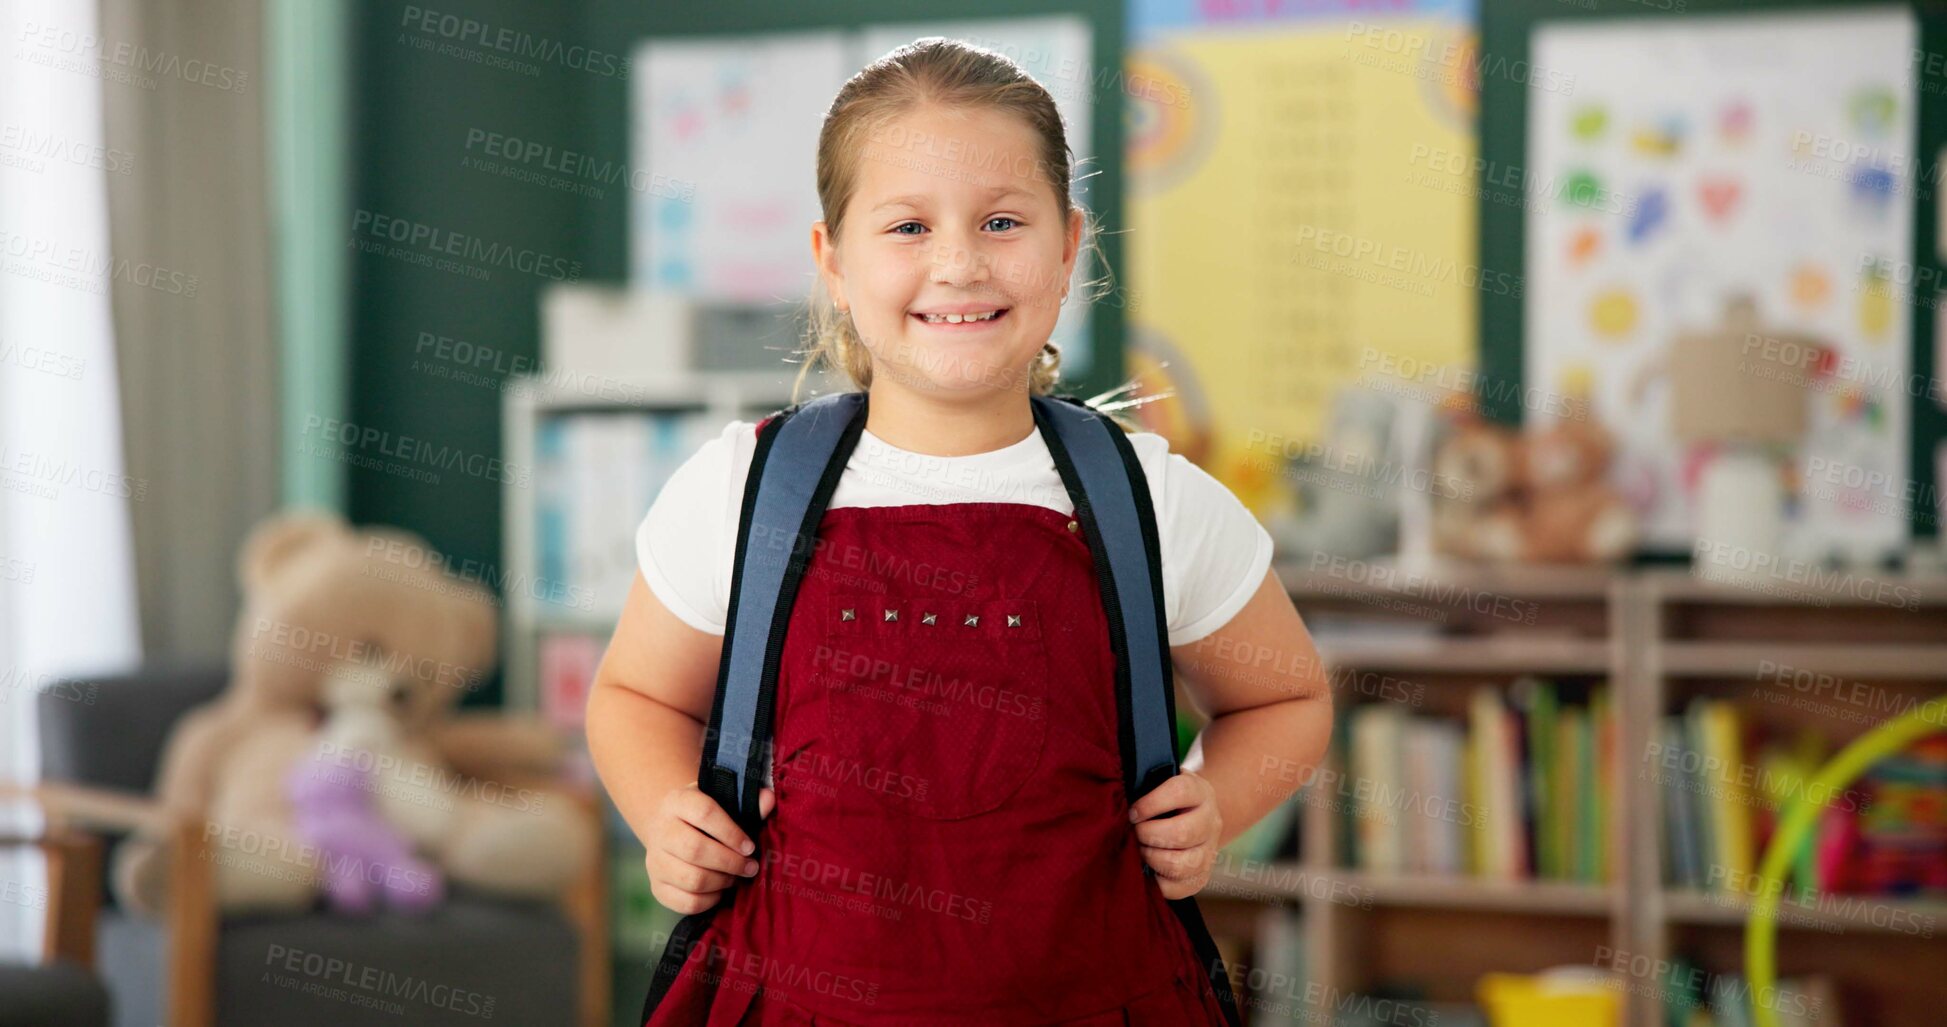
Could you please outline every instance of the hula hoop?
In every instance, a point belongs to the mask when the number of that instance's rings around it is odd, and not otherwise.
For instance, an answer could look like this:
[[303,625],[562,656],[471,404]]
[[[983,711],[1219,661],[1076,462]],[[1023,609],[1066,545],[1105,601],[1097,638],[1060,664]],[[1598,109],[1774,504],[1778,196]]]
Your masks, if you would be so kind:
[[1861,776],[1871,765],[1922,738],[1947,728],[1947,696],[1940,697],[1885,722],[1852,742],[1816,772],[1791,800],[1763,855],[1757,874],[1759,893],[1748,916],[1745,940],[1746,975],[1757,1027],[1781,1027],[1773,1007],[1758,997],[1776,992],[1776,912],[1783,889],[1783,872],[1809,831],[1822,804],[1812,802],[1807,796],[1837,794]]

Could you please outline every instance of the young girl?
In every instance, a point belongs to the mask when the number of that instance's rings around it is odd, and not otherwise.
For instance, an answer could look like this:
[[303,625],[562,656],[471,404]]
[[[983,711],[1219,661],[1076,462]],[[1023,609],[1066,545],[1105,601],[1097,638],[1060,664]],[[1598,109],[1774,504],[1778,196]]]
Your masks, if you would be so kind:
[[735,421],[675,472],[644,519],[637,539],[640,571],[598,674],[588,710],[589,745],[606,788],[648,850],[646,868],[656,900],[682,914],[709,909],[737,889],[649,1017],[650,1024],[1222,1024],[1224,1014],[1205,966],[1167,903],[1204,887],[1219,849],[1286,797],[1320,757],[1329,734],[1330,698],[1310,637],[1272,572],[1270,537],[1228,490],[1149,433],[1129,435],[1156,509],[1171,659],[1191,701],[1211,718],[1176,775],[1130,805],[1121,774],[1113,650],[1089,550],[1030,404],[1055,386],[1060,354],[1048,343],[1088,225],[1071,196],[1070,154],[1052,97],[1009,59],[958,43],[930,38],[891,52],[846,83],[824,119],[816,160],[823,220],[812,226],[811,245],[826,299],[816,301],[814,350],[867,393],[866,424],[822,519],[780,656],[769,785],[760,794],[763,829],[751,838],[696,783],[726,621],[737,529],[756,426]]

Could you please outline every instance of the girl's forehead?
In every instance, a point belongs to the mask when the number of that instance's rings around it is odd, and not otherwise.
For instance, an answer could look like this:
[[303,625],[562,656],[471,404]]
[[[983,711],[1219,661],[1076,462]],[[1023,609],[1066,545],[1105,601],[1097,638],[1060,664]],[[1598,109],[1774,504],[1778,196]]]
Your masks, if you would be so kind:
[[1021,118],[996,111],[929,115],[921,110],[887,120],[867,133],[853,199],[869,211],[877,205],[903,200],[910,206],[967,199],[999,199],[1011,193],[1025,194],[1016,199],[1052,199],[1052,187],[1034,131]]

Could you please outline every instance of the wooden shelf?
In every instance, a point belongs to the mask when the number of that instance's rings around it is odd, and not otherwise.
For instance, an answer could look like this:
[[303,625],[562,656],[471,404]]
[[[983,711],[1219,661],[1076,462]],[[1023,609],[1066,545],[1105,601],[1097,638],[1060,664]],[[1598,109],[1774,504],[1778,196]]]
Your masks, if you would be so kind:
[[1474,673],[1495,674],[1508,673],[1603,674],[1611,669],[1611,657],[1608,640],[1500,635],[1476,638],[1414,637],[1389,638],[1362,636],[1338,638],[1322,633],[1314,638],[1326,663],[1338,670],[1387,670],[1461,674]]
[[543,633],[598,633],[605,636],[614,631],[620,612],[606,613],[596,611],[548,610],[533,617],[531,622],[533,629]]
[[[1700,580],[1681,570],[1588,571],[1575,569],[1446,567],[1418,577],[1386,562],[1332,564],[1282,564],[1277,572],[1314,628],[1322,655],[1336,671],[1405,672],[1425,677],[1602,676],[1616,699],[1618,752],[1639,751],[1652,742],[1672,699],[1693,686],[1687,679],[1743,679],[1755,686],[1771,669],[1785,668],[1851,680],[1930,683],[1947,681],[1947,640],[1939,629],[1947,578],[1873,574],[1874,589],[1849,588],[1843,575],[1789,595]],[[1473,914],[1562,918],[1580,932],[1600,931],[1612,947],[1658,961],[1675,957],[1686,927],[1712,944],[1736,944],[1750,908],[1749,897],[1667,889],[1662,879],[1663,795],[1633,774],[1620,774],[1611,797],[1618,834],[1611,884],[1374,874],[1336,867],[1340,810],[1320,806],[1305,809],[1302,863],[1253,867],[1218,886],[1238,899],[1301,903],[1313,981],[1325,995],[1364,992],[1441,945],[1469,944],[1470,967],[1532,963],[1531,930],[1503,938],[1472,926]],[[1819,952],[1819,934],[1843,935],[1880,953],[1926,952],[1947,937],[1947,901],[1831,895],[1814,905],[1781,904],[1778,928]],[[1833,971],[1839,983],[1908,1009],[1925,983],[1906,969],[1892,976],[1872,973],[1870,961]],[[1540,605],[1540,624],[1415,613],[1466,608],[1456,590],[1520,597]],[[1626,999],[1626,1027],[1661,1027],[1661,1005],[1642,994]],[[1373,916],[1367,909],[1429,910],[1425,917]],[[1881,586],[1901,589],[1902,605],[1874,601]]]
[[[1937,937],[1947,925],[1947,900],[1916,900],[1882,896],[1830,894],[1813,905],[1803,905],[1793,901],[1780,901],[1776,922],[1781,930],[1824,932],[1866,932]],[[1752,902],[1749,895],[1681,889],[1664,891],[1665,916],[1670,922],[1744,927]]]
[[1659,647],[1660,669],[1668,676],[1756,677],[1768,666],[1852,678],[1903,678],[1947,680],[1947,645],[1890,643],[1850,644],[1757,642],[1665,642]]
[[[663,372],[654,381],[628,382],[600,379],[594,383],[544,374],[510,379],[509,390],[523,390],[521,398],[531,409],[543,414],[607,411],[689,411],[702,412],[721,408],[726,404],[756,404],[773,408],[788,405],[796,372],[792,370],[713,372]],[[824,375],[807,381],[807,391],[831,385]]]
[[1343,886],[1345,890],[1363,898],[1369,896],[1373,905],[1582,916],[1608,916],[1621,897],[1616,886],[1545,880],[1506,881],[1462,876],[1386,875],[1347,870],[1332,872],[1327,879]]
[[1383,596],[1441,606],[1455,593],[1485,593],[1530,599],[1605,600],[1616,579],[1614,572],[1601,568],[1472,564],[1442,561],[1425,568],[1404,566],[1393,560],[1356,561],[1292,560],[1275,563],[1276,574],[1296,602]]
[[1771,584],[1758,586],[1708,580],[1682,570],[1646,571],[1644,581],[1664,601],[1760,606],[1805,607],[1844,606],[1886,606],[1890,610],[1901,611],[1879,597],[1878,586],[1904,589],[1902,601],[1916,606],[1947,605],[1947,577],[1935,574],[1911,575],[1874,570],[1822,571],[1830,580],[1814,584],[1795,582],[1782,578]]
[[1244,871],[1221,867],[1213,874],[1207,894],[1240,901],[1295,901],[1336,904],[1356,908],[1377,907],[1445,909],[1579,916],[1608,916],[1621,896],[1616,886],[1554,881],[1503,881],[1456,875],[1377,874],[1347,869],[1314,871],[1295,861],[1257,864]]

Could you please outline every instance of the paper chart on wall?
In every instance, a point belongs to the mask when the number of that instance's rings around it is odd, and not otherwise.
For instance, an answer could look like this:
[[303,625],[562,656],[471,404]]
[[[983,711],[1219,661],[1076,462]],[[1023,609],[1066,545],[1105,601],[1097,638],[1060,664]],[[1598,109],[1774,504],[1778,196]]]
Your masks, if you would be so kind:
[[809,226],[820,217],[814,185],[815,144],[825,107],[852,71],[852,48],[843,32],[823,32],[647,42],[635,53],[632,163],[639,186],[631,195],[631,278],[637,286],[685,293],[700,299],[759,302],[803,302],[812,287]]
[[1646,513],[1647,542],[1658,548],[1683,548],[1692,539],[1691,491],[1700,455],[1686,450],[1669,435],[1668,384],[1657,377],[1667,339],[1678,331],[1715,328],[1730,294],[1750,293],[1764,324],[1823,337],[1831,351],[1807,360],[1811,427],[1797,463],[1795,551],[1808,556],[1836,549],[1865,557],[1899,547],[1907,535],[1911,248],[1915,103],[1910,58],[1918,39],[1912,17],[1898,9],[1853,9],[1841,15],[1799,14],[1546,25],[1534,33],[1534,63],[1573,71],[1574,90],[1529,94],[1529,170],[1538,184],[1526,227],[1525,374],[1527,387],[1557,393],[1590,392],[1598,417],[1620,437],[1617,482]]

